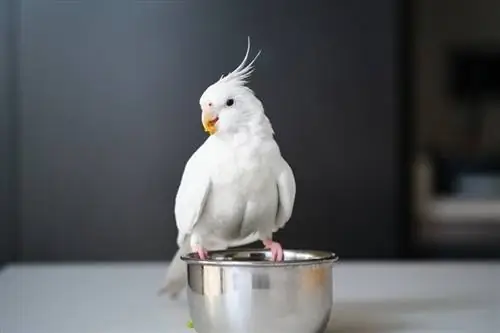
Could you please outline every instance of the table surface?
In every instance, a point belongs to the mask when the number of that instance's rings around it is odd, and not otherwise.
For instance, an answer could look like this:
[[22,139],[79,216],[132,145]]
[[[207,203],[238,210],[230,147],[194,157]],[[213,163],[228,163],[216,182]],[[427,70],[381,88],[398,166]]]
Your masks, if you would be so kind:
[[[10,265],[0,272],[0,333],[195,333],[185,325],[189,319],[187,304],[184,293],[176,302],[155,295],[164,275],[166,264],[140,264],[41,265]],[[328,332],[349,333],[395,333],[444,332],[491,333],[500,332],[500,263],[359,263],[343,262],[334,267],[335,303]]]

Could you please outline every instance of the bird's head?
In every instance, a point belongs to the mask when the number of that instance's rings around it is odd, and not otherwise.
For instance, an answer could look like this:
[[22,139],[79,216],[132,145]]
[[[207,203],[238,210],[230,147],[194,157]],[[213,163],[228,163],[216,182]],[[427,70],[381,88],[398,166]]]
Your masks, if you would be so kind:
[[260,54],[260,50],[252,61],[247,64],[250,48],[250,40],[248,37],[248,44],[246,53],[244,58],[238,67],[211,85],[205,90],[200,98],[200,104],[202,111],[202,123],[205,130],[211,135],[216,133],[233,132],[237,131],[241,128],[248,126],[263,114],[263,108],[261,103],[250,88],[245,86],[253,70],[253,64]]

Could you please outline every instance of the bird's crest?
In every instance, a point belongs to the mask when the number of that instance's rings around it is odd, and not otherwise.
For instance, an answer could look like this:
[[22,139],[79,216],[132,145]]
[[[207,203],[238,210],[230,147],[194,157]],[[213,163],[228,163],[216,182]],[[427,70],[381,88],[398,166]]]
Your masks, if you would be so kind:
[[253,64],[260,54],[262,50],[259,50],[257,54],[250,63],[245,65],[248,59],[250,48],[250,37],[248,37],[247,51],[243,60],[238,66],[238,67],[231,72],[226,75],[227,76],[222,75],[218,82],[223,82],[230,83],[242,86],[246,84],[249,78],[254,70]]

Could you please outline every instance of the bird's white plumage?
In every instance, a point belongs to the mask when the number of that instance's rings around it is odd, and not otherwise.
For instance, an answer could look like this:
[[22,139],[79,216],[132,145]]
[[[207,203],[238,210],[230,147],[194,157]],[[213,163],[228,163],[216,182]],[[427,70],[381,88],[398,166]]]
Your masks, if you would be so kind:
[[260,101],[245,84],[253,69],[254,58],[250,64],[244,65],[249,53],[249,43],[244,61],[232,72],[207,88],[199,100],[204,113],[208,109],[212,117],[217,117],[216,130],[193,154],[187,162],[182,176],[175,201],[175,217],[178,230],[177,241],[179,248],[167,275],[166,291],[173,295],[177,293],[185,276],[180,263],[180,255],[196,248],[212,250],[247,244],[258,240],[269,242],[272,238],[272,234],[285,226],[292,216],[296,192],[296,185],[292,169],[282,156],[278,145],[274,139],[274,131]]
[[178,229],[177,246],[182,246],[185,240],[185,237],[191,233],[193,227],[199,219],[205,205],[207,197],[210,191],[211,182],[209,172],[204,167],[209,153],[204,146],[200,146],[187,162],[183,173],[176,197],[174,211],[176,223]]
[[283,228],[288,221],[291,217],[293,210],[295,200],[296,192],[296,185],[294,175],[292,170],[288,163],[283,159],[281,159],[276,167],[277,183],[278,187],[279,199],[279,208],[278,213],[276,219],[276,228]]
[[[269,232],[274,232],[283,227],[292,215],[296,186],[292,169],[282,157],[275,141],[271,138],[258,138],[242,134],[229,141],[213,136],[208,138],[187,162],[181,181],[176,199],[175,214],[178,231],[178,245],[182,246],[187,236],[191,235],[199,222],[209,225],[215,230],[200,230],[203,236],[212,237],[209,241],[216,242],[238,243],[250,235],[245,230],[229,239],[223,233],[217,233],[217,227],[247,222],[255,224],[254,232],[270,238]],[[247,219],[254,219],[262,221],[247,221]],[[254,209],[262,210],[254,213]],[[259,223],[263,224],[259,230]],[[270,230],[265,229],[268,225]]]

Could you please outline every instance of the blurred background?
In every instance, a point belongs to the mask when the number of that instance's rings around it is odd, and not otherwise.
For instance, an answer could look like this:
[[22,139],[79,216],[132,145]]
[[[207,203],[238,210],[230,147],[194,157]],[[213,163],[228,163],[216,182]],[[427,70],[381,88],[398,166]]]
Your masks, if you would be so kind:
[[298,191],[294,215],[287,227],[276,236],[286,247],[334,250],[343,260],[499,258],[500,254],[500,25],[500,2],[483,0],[339,1],[121,0],[94,1],[0,0],[0,265],[11,262],[166,261],[175,253],[177,232],[173,215],[173,203],[185,162],[206,137],[201,127],[198,101],[203,89],[239,64],[246,50],[247,36],[251,37],[253,54],[262,49],[250,86],[260,98],[272,122],[284,156],[295,170]]

